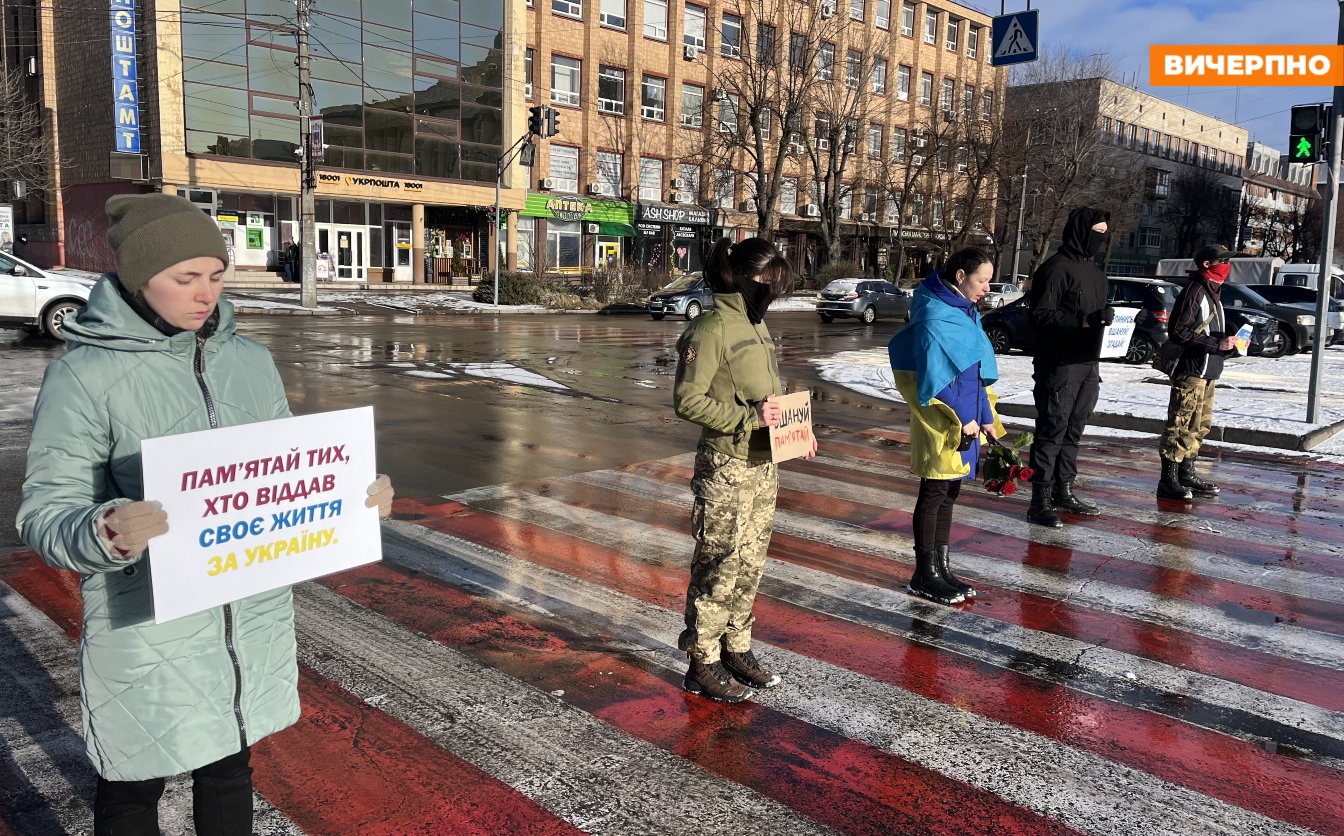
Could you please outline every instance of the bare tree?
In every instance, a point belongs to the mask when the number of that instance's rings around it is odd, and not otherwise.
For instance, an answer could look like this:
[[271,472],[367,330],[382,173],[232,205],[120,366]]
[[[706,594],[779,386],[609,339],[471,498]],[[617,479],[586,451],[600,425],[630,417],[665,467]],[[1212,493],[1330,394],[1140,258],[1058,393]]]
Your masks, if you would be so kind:
[[1179,257],[1193,253],[1198,246],[1205,243],[1227,243],[1232,241],[1238,219],[1238,212],[1226,180],[1216,172],[1201,168],[1190,168],[1172,178],[1171,192],[1158,215],[1170,231],[1175,255]]
[[1003,132],[995,130],[989,121],[975,118],[973,103],[968,103],[954,118],[943,120],[948,124],[936,137],[934,163],[928,174],[936,214],[929,239],[939,244],[944,253],[969,245],[993,223],[994,191],[998,186],[998,158],[1004,138]]
[[836,42],[844,32],[840,15],[821,17],[817,5],[801,4],[793,0],[744,0],[739,5],[743,28],[737,47],[728,46],[740,60],[719,60],[713,79],[714,92],[705,103],[704,124],[709,128],[704,153],[719,169],[745,171],[752,186],[750,193],[757,219],[758,234],[765,235],[778,226],[779,197],[788,167],[789,149],[802,141],[798,130],[785,128],[813,102],[818,86],[828,83],[817,71],[824,44]]
[[0,129],[5,137],[0,144],[0,170],[7,182],[22,181],[32,188],[46,190],[49,184],[49,173],[51,169],[50,147],[46,140],[42,111],[36,99],[25,90],[26,84],[24,74],[11,70],[0,74]]

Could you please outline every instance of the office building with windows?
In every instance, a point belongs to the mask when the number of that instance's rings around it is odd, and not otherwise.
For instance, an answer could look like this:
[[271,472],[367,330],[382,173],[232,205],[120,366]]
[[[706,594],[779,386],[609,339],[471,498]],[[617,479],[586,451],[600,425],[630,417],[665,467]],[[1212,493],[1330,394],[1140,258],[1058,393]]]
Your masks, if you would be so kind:
[[[94,20],[107,20],[107,3],[63,0],[63,12],[51,18],[57,44],[72,44],[54,69],[65,160],[62,188],[69,264],[96,269],[111,267],[101,207],[111,193],[157,189],[183,194],[215,218],[233,253],[237,272],[276,270],[287,239],[298,237],[299,134],[296,5],[290,0],[163,0],[114,6],[112,38],[90,39]],[[324,0],[313,4],[310,32],[312,107],[323,137],[317,180],[317,242],[320,272],[333,280],[365,283],[435,281],[490,268],[489,208],[495,201],[496,159],[525,127],[521,82],[522,54],[509,48],[521,26],[522,0]],[[521,210],[524,196],[516,166],[504,176],[503,206]]]

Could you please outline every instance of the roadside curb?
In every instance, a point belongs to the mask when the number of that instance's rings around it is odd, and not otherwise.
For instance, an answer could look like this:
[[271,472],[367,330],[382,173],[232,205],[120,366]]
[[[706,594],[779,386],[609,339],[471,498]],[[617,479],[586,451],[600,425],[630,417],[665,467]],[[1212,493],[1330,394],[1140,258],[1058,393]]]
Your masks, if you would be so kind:
[[[1300,434],[1213,425],[1207,438],[1208,441],[1283,449],[1298,452],[1311,452],[1313,448],[1344,430],[1344,420]],[[1089,425],[1160,435],[1165,430],[1165,420],[1129,415],[1110,413],[1094,413],[1088,421]],[[1001,414],[1013,417],[1035,420],[1037,414],[1034,406],[1029,404],[999,403],[998,410]]]

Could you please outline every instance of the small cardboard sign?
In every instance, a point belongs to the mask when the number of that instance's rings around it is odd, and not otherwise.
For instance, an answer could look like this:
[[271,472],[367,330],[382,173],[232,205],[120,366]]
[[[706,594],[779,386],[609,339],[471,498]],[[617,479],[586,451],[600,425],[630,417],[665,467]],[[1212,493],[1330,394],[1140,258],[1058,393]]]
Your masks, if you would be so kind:
[[144,440],[141,445],[145,499],[161,501],[169,521],[169,532],[153,539],[149,548],[155,623],[159,624],[247,597],[381,559],[381,536],[377,510],[365,507],[366,490],[376,477],[372,406]]
[[1127,354],[1129,346],[1135,330],[1137,315],[1140,309],[1132,307],[1115,307],[1115,317],[1111,325],[1107,326],[1103,337],[1100,355],[1102,359],[1123,357]]
[[781,422],[770,430],[772,457],[775,464],[804,456],[811,452],[814,442],[811,407],[811,391],[802,391],[786,395],[776,396],[775,400],[781,410]]

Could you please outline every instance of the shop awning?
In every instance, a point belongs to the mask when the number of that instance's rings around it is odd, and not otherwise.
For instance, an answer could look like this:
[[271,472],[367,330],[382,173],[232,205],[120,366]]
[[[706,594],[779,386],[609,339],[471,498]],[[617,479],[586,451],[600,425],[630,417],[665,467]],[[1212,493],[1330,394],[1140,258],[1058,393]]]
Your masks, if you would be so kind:
[[635,231],[630,225],[612,221],[601,221],[599,224],[599,235],[614,237],[634,237]]

